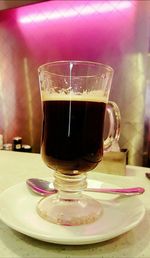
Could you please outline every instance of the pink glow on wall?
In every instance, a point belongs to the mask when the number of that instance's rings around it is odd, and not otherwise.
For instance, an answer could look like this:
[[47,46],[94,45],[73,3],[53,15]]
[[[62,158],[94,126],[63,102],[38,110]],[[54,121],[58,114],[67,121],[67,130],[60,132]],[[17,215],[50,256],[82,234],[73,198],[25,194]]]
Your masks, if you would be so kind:
[[111,64],[111,59],[114,54],[120,56],[121,49],[117,46],[119,45],[128,43],[130,46],[134,35],[132,31],[134,19],[135,4],[130,1],[52,1],[48,1],[39,4],[18,8],[17,13],[16,20],[25,44],[39,64],[53,60],[66,59],[82,59],[106,62]]
[[[77,3],[78,4],[74,5],[74,8],[70,8],[65,3],[66,7],[64,10],[64,7],[61,10],[60,5],[58,12],[57,10],[53,12],[49,11],[48,12],[46,7],[45,11],[41,13],[41,11],[40,4],[37,8],[36,13],[34,9],[30,8],[30,13],[28,7],[23,8],[19,13],[18,18],[19,16],[18,20],[20,23],[24,23],[26,24],[35,22],[37,23],[55,19],[64,19],[68,17],[72,17],[80,15],[81,16],[94,14],[95,13],[100,14],[127,9],[132,7],[132,5],[131,1],[114,1],[108,2],[105,1],[88,3],[88,5],[83,5],[83,1],[77,1]],[[59,5],[60,3],[56,3],[56,5]],[[65,5],[61,3],[62,6],[64,6]],[[47,5],[46,3],[45,8]]]

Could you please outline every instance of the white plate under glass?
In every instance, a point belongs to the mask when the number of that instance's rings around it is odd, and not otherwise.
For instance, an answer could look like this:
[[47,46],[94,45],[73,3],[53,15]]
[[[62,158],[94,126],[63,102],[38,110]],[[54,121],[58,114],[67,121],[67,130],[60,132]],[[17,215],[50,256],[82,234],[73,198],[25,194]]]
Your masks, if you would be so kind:
[[[36,209],[37,203],[41,197],[33,193],[29,190],[24,181],[7,189],[0,194],[0,219],[6,224],[10,227],[15,230],[31,237],[37,239],[48,242],[60,244],[77,245],[90,244],[100,242],[111,239],[124,233],[134,228],[143,218],[145,213],[145,209],[143,204],[137,196],[129,197],[121,197],[114,195],[102,194],[98,193],[94,194],[89,194],[100,200],[103,210],[100,219],[91,224],[84,225],[78,226],[65,226],[53,224],[44,220],[37,214]],[[89,179],[87,184],[91,187],[99,187],[100,184],[102,188],[103,187],[116,187],[116,185],[109,184],[100,182],[96,180]]]

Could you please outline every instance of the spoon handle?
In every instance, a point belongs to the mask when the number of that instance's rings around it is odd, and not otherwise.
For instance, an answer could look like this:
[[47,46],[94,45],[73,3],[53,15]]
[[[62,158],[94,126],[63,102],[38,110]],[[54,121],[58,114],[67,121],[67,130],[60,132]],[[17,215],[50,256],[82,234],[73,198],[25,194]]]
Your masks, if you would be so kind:
[[85,191],[92,192],[108,193],[116,194],[125,195],[133,195],[140,194],[144,193],[145,189],[141,187],[135,187],[131,188],[112,188],[114,189],[108,188],[89,188],[85,189]]

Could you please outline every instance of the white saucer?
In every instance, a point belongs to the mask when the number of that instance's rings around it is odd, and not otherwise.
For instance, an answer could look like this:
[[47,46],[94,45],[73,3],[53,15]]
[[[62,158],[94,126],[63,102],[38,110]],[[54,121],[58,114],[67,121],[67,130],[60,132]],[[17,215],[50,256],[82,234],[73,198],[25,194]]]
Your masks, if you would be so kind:
[[[69,227],[67,226],[56,225],[46,221],[39,216],[36,211],[36,206],[41,197],[35,194],[30,192],[25,183],[24,182],[9,188],[0,194],[0,219],[10,227],[15,230],[29,236],[43,241],[60,244],[74,245],[78,245],[89,244],[100,242],[111,239],[124,233],[130,230],[136,226],[143,218],[145,213],[145,209],[141,201],[136,196],[132,197],[118,197],[107,194],[105,199],[105,194],[101,194],[99,193],[95,195],[97,199],[102,199],[101,201],[103,208],[103,212],[99,220],[94,223],[87,225]],[[90,186],[95,186],[98,181],[94,180],[90,180]],[[110,187],[110,184],[102,183],[103,187]]]

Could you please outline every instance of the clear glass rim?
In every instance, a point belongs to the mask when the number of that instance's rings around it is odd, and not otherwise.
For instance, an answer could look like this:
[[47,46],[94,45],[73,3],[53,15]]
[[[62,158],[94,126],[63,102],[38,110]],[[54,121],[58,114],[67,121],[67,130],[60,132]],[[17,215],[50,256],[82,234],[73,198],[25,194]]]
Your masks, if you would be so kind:
[[[112,76],[114,72],[114,70],[110,65],[104,64],[100,62],[89,61],[77,60],[61,60],[56,61],[48,62],[44,64],[43,64],[38,67],[38,72],[40,72],[42,71],[47,74],[60,77],[69,77],[71,76],[69,75],[64,75],[52,72],[49,71],[45,69],[45,70],[43,69],[51,65],[63,64],[67,63],[66,64],[72,63],[79,64],[91,65],[95,65],[98,69],[98,67],[101,67],[106,70],[107,73]],[[102,75],[96,74],[94,75],[73,75],[70,77],[80,78],[92,78],[99,77]]]

